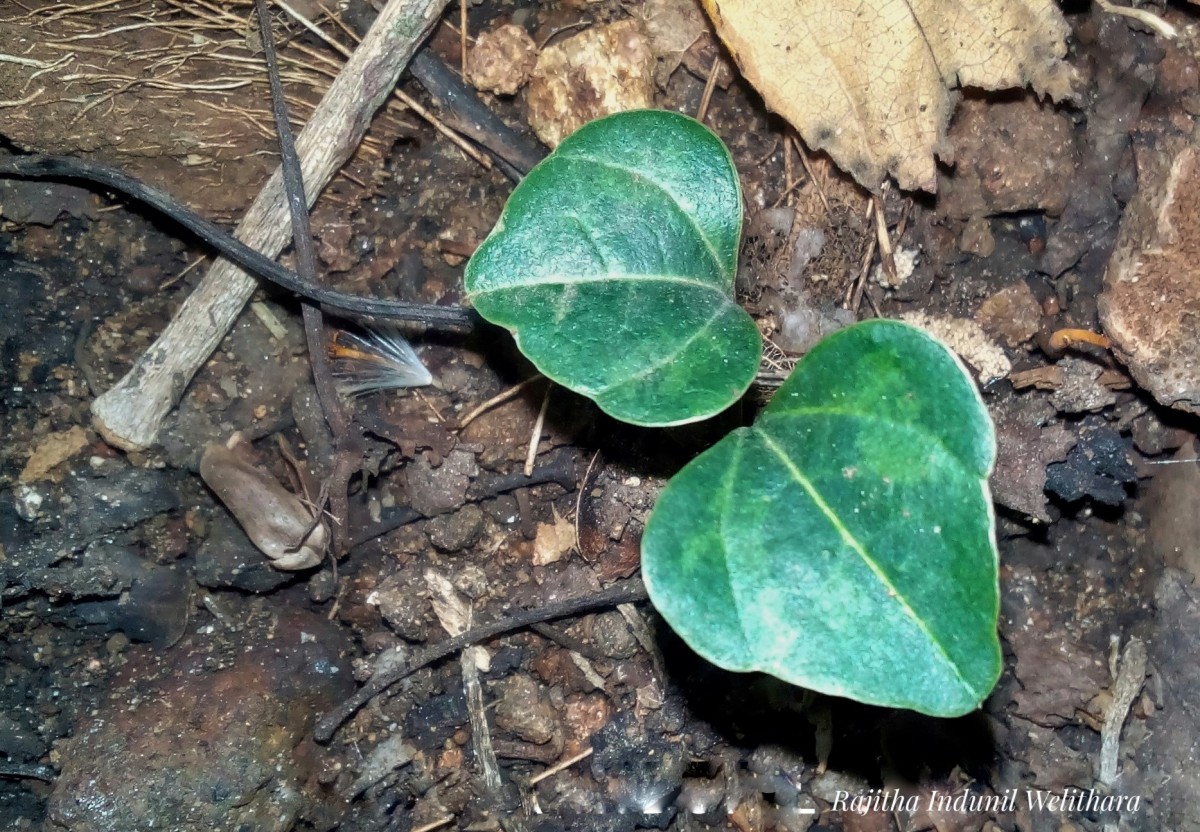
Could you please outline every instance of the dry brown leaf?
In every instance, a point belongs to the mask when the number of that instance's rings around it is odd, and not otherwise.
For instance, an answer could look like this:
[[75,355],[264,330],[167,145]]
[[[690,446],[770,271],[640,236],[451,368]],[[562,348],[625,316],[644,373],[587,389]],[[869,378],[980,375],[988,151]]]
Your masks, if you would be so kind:
[[767,104],[795,126],[810,147],[823,150],[867,188],[877,189],[889,174],[905,189],[936,190],[935,155],[950,157],[944,134],[952,111],[951,87],[964,86],[998,89],[1028,85],[1058,101],[1070,96],[1075,73],[1065,62],[1067,26],[1054,0],[882,0],[876,4],[851,0],[704,0],[704,5],[748,80],[759,90]]
[[88,444],[87,432],[82,426],[74,426],[68,430],[46,435],[33,451],[19,477],[19,481],[23,483],[49,478],[52,470],[84,449]]
[[574,522],[562,517],[552,506],[553,522],[539,524],[533,547],[533,565],[544,566],[559,561],[577,545]]

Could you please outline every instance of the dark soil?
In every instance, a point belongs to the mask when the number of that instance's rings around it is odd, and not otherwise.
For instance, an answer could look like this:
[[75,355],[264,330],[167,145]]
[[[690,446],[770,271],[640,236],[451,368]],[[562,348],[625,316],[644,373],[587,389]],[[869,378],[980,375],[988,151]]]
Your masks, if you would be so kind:
[[[169,223],[132,205],[62,184],[0,182],[0,637],[0,825],[7,829],[682,830],[1200,830],[1200,620],[1197,603],[1195,418],[1160,406],[1098,348],[1064,357],[1045,348],[1047,334],[1065,326],[1099,331],[1097,300],[1124,206],[1137,190],[1131,145],[1154,146],[1156,131],[1189,119],[1197,79],[1195,53],[1098,11],[1072,13],[1072,60],[1089,81],[1077,102],[1056,107],[1029,94],[968,95],[951,130],[959,152],[933,197],[888,192],[883,206],[895,247],[921,252],[910,277],[880,282],[862,264],[874,234],[864,193],[818,154],[802,164],[783,125],[740,78],[715,89],[706,122],[728,143],[743,178],[747,215],[739,291],[771,343],[763,378],[784,374],[815,334],[857,318],[918,314],[976,320],[1013,369],[982,387],[1001,439],[996,477],[1005,675],[980,712],[947,721],[812,694],[765,676],[725,673],[688,651],[646,603],[607,609],[512,633],[418,671],[358,711],[324,747],[312,741],[313,725],[379,668],[446,638],[446,606],[462,605],[478,624],[551,599],[586,595],[637,572],[641,529],[665,480],[734,425],[749,422],[770,384],[710,423],[658,432],[622,426],[561,387],[551,393],[533,481],[518,478],[547,385],[535,382],[459,430],[469,410],[534,374],[502,332],[411,334],[437,386],[353,401],[372,431],[349,497],[352,548],[342,560],[294,573],[274,570],[197,475],[203,448],[241,431],[257,464],[288,482],[284,444],[314,479],[328,473],[333,449],[313,388],[297,304],[267,288],[258,296],[283,332],[248,311],[188,388],[155,448],[124,454],[92,432],[89,406],[151,343],[205,271],[184,269],[207,252]],[[489,233],[513,184],[499,169],[484,170],[417,117],[394,110],[312,215],[323,267],[343,290],[444,304],[461,302],[463,258]],[[254,198],[272,140],[241,122],[220,123],[256,176],[228,148],[190,175],[164,140],[137,170],[185,202],[227,217]],[[1026,791],[1063,796],[1098,788],[1102,728],[1121,654],[1133,638],[1145,643],[1150,663],[1120,737],[1116,794],[1140,798],[1136,809],[1118,814],[1071,804],[1038,811]],[[539,42],[563,26],[600,24],[638,13],[641,3],[519,3],[472,6],[472,33],[517,19]],[[658,92],[659,105],[695,114],[705,87],[707,63],[691,56]],[[1012,810],[925,811],[930,794],[1002,795],[1020,790]],[[917,796],[922,809],[853,811],[852,797]],[[457,67],[456,10],[428,46]],[[114,27],[120,7],[93,11],[65,34]],[[523,97],[485,99],[510,124],[524,129]],[[1057,367],[1066,375],[1050,385],[1020,386],[1022,374]],[[0,120],[0,152],[30,147]],[[162,109],[135,86],[117,104]],[[499,762],[494,772],[480,758],[483,729]],[[437,111],[421,86],[406,78],[404,89]],[[1183,8],[1166,12],[1176,25],[1194,25]],[[537,774],[591,751],[545,779]],[[24,11],[0,1],[0,19]]]

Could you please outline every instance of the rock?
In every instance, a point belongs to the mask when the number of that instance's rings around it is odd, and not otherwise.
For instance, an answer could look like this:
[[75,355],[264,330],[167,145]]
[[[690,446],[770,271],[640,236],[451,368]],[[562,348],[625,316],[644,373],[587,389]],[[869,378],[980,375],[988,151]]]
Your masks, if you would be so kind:
[[1148,148],[1137,155],[1140,190],[1126,210],[1098,303],[1100,322],[1136,381],[1164,405],[1200,414],[1200,316],[1200,272],[1196,271],[1200,250],[1200,151],[1189,142],[1179,139]]
[[640,647],[623,615],[615,611],[596,614],[590,621],[591,640],[603,655],[616,659],[629,659],[639,651]]
[[997,440],[997,461],[989,482],[994,500],[999,504],[1045,523],[1051,522],[1045,490],[1047,466],[1051,463],[1064,461],[1078,439],[1060,424],[1047,424],[1054,412],[1043,399],[1026,396],[1015,396],[988,406],[995,425]]
[[478,475],[478,468],[473,454],[460,448],[448,453],[441,465],[435,468],[431,464],[427,454],[423,454],[408,464],[403,473],[406,501],[414,510],[427,517],[431,517],[455,510],[464,504],[471,478]]
[[1009,285],[985,299],[975,316],[976,322],[989,334],[997,338],[1001,343],[1010,348],[1017,347],[1033,338],[1041,328],[1042,316],[1041,305],[1026,282],[1022,280]]
[[478,89],[502,95],[514,95],[528,79],[537,61],[538,49],[528,32],[521,26],[510,23],[480,34],[468,54],[467,80]]
[[984,216],[971,217],[962,230],[959,237],[959,250],[966,253],[982,258],[990,257],[995,251],[996,243],[989,220]]
[[494,690],[496,701],[493,711],[496,727],[526,741],[540,745],[562,737],[562,726],[557,712],[551,704],[544,688],[529,675],[517,674],[495,683]]
[[439,549],[446,552],[457,552],[468,548],[478,541],[484,530],[484,514],[476,504],[468,504],[458,511],[447,515],[442,515],[430,521],[427,527],[431,542]]
[[401,637],[411,642],[423,642],[428,638],[431,607],[418,569],[404,569],[389,575],[366,597],[365,602],[378,608],[385,621]]
[[567,136],[591,120],[622,111],[653,107],[655,57],[641,23],[633,18],[602,26],[596,26],[544,49],[539,57],[527,90],[528,120],[535,133],[547,146],[555,147]]
[[280,832],[294,828],[306,799],[300,791],[318,768],[318,749],[304,739],[317,715],[333,706],[353,690],[346,639],[320,616],[294,610],[255,615],[247,605],[236,617],[247,624],[236,632],[219,628],[214,635],[196,635],[167,652],[146,648],[130,648],[126,663],[112,681],[110,697],[81,724],[62,748],[62,771],[47,805],[53,828],[97,832],[138,829],[168,829],[178,832],[251,829]]
[[1178,464],[1157,466],[1146,496],[1148,537],[1156,558],[1193,576],[1195,580],[1200,581],[1200,548],[1196,545],[1200,538],[1200,473],[1200,463],[1196,463],[1197,455],[1196,439],[1181,447],[1175,458]]
[[1050,400],[1056,410],[1063,413],[1076,414],[1098,411],[1116,402],[1116,393],[1098,381],[1104,370],[1102,366],[1082,358],[1068,357],[1059,361],[1057,365],[1062,372],[1062,385],[1051,394]]
[[1126,486],[1137,482],[1137,475],[1130,459],[1130,443],[1115,430],[1103,424],[1097,425],[1085,423],[1080,440],[1070,452],[1065,462],[1055,463],[1048,467],[1046,489],[1066,502],[1071,503],[1087,498],[1106,505],[1119,506],[1127,496]]
[[1188,434],[1181,429],[1168,426],[1152,411],[1148,411],[1135,418],[1132,427],[1132,436],[1136,447],[1145,455],[1154,456],[1181,447],[1187,440]]
[[952,176],[940,175],[938,210],[946,216],[964,219],[1023,211],[1042,211],[1055,216],[1063,211],[1075,169],[1074,128],[1069,118],[1049,103],[1040,103],[1034,95],[1027,95],[1019,99],[1002,101],[970,96],[960,104],[947,138],[954,148],[954,167]]

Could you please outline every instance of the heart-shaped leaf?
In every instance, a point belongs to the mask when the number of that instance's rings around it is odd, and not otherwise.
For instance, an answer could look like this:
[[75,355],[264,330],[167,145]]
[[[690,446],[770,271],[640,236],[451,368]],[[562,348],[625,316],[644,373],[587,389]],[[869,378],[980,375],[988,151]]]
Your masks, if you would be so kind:
[[751,317],[734,302],[733,289],[742,218],[740,187],[732,160],[722,142],[702,124],[674,112],[626,111],[591,123],[569,137],[516,187],[497,225],[466,266],[465,286],[471,302],[484,318],[512,330],[523,353],[549,378],[596,401],[607,413],[632,424],[664,426],[700,420],[723,410],[744,393],[757,372],[762,340]]
[[902,707],[940,716],[960,715],[977,707],[994,685],[1002,668],[997,626],[999,600],[994,518],[986,480],[994,460],[995,436],[985,408],[968,374],[946,347],[919,329],[895,321],[871,321],[842,330],[823,341],[804,358],[752,428],[738,429],[684,468],[663,490],[645,531],[642,547],[644,577],[655,607],[694,650],[719,666],[738,671],[761,670],[801,686],[874,704]]

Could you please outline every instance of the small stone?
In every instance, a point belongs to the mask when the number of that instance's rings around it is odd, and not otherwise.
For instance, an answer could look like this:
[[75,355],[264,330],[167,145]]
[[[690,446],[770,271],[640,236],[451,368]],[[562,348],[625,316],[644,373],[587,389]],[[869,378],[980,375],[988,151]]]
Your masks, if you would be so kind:
[[479,35],[474,46],[468,53],[467,80],[478,89],[502,95],[513,95],[526,83],[537,61],[538,48],[524,27],[509,23]]
[[366,602],[376,607],[393,631],[410,642],[423,642],[428,638],[429,626],[430,603],[423,593],[412,581],[412,576],[402,572],[388,576],[380,585],[367,596]]
[[627,659],[635,655],[640,646],[632,634],[624,617],[618,612],[607,612],[596,615],[591,624],[592,638],[598,649],[606,656],[616,659]]
[[989,334],[999,339],[1006,347],[1017,347],[1033,338],[1041,328],[1042,308],[1026,281],[1018,281],[991,295],[984,301],[975,317],[976,322]]
[[1057,365],[1063,372],[1063,385],[1051,394],[1051,402],[1059,412],[1075,414],[1098,411],[1116,402],[1116,394],[1098,381],[1105,368],[1085,359],[1070,357],[1059,361]]
[[454,513],[437,517],[430,521],[427,527],[431,542],[439,549],[446,552],[456,552],[466,549],[479,540],[484,530],[484,516],[482,510],[474,504],[469,504]]
[[425,454],[415,459],[404,470],[405,498],[413,509],[423,515],[430,517],[454,510],[463,505],[471,478],[478,475],[478,468],[473,454],[468,451],[457,449],[447,455],[440,466],[434,468]]
[[985,217],[975,216],[970,219],[964,227],[960,235],[959,244],[959,250],[983,258],[991,257],[995,250],[995,239],[992,233],[989,220]]
[[493,712],[497,727],[523,740],[539,745],[549,742],[561,733],[561,723],[543,688],[530,675],[518,674],[498,682],[495,686],[497,701]]
[[539,138],[552,148],[584,124],[600,117],[627,110],[650,108],[653,104],[655,58],[641,23],[634,18],[602,26],[597,26],[543,49],[529,83],[527,98],[529,123]]
[[1132,437],[1137,448],[1145,455],[1154,456],[1180,447],[1186,440],[1187,434],[1181,430],[1164,425],[1154,412],[1150,411],[1138,416],[1134,421],[1132,427]]

